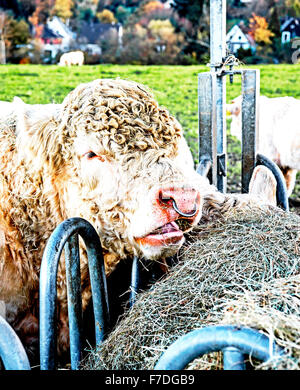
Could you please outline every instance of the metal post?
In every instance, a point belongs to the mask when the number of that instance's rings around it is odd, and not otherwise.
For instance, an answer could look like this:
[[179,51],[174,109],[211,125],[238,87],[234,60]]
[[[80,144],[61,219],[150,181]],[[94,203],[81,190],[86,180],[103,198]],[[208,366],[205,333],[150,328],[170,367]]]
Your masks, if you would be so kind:
[[242,73],[242,181],[242,193],[248,193],[250,179],[256,164],[256,155],[258,147],[259,132],[258,115],[258,107],[259,93],[260,77],[259,70],[243,70]]
[[202,160],[211,161],[211,167],[207,174],[209,181],[217,187],[217,145],[216,122],[216,107],[215,96],[213,92],[216,82],[216,76],[211,73],[206,72],[198,75],[198,112],[199,124],[198,122],[199,130],[199,163],[200,165]]
[[226,56],[226,0],[210,0],[210,61],[211,71],[216,73],[216,86],[215,90],[216,116],[215,115],[216,125],[217,147],[217,187],[219,191],[226,192],[226,120],[225,115],[226,93],[226,79],[222,73],[218,72],[220,69]]

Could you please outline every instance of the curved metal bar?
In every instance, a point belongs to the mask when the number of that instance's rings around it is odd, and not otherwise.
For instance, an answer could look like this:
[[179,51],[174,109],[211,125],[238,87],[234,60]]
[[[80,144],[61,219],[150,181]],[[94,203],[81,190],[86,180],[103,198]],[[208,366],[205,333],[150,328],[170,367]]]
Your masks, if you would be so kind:
[[155,366],[154,370],[179,370],[183,369],[192,361],[196,358],[208,353],[222,350],[228,347],[233,347],[238,349],[240,353],[250,355],[262,361],[267,361],[271,359],[277,359],[283,356],[283,350],[274,343],[271,342],[267,336],[255,330],[249,328],[230,325],[222,326],[210,326],[192,331],[181,337],[170,346],[163,354]]
[[256,166],[259,165],[263,165],[270,169],[271,171],[275,177],[277,184],[276,195],[277,201],[277,205],[287,211],[289,211],[289,207],[287,191],[286,182],[282,173],[277,164],[272,161],[268,158],[261,154],[257,154],[256,159]]
[[129,304],[131,308],[134,304],[136,300],[136,297],[138,293],[139,289],[140,275],[139,258],[136,256],[134,256],[132,265],[131,278],[130,294],[129,303]]
[[[56,339],[56,300],[57,296],[56,283],[57,271],[58,265],[63,248],[69,239],[75,234],[79,234],[84,240],[87,252],[95,321],[96,343],[101,343],[106,335],[109,318],[109,311],[106,280],[101,244],[97,233],[91,224],[82,218],[71,218],[62,222],[54,231],[50,237],[45,248],[42,260],[40,272],[40,364],[41,370],[48,370],[55,369]],[[80,344],[78,333],[80,330],[80,321],[76,321],[77,310],[80,305],[78,301],[79,297],[78,291],[74,292],[72,288],[76,283],[70,282],[67,283],[68,289],[68,295],[71,294],[69,306],[76,305],[77,309],[70,311],[69,316],[70,329],[76,329],[74,338],[70,334],[71,360],[72,367],[76,368],[78,364],[79,351],[74,349],[79,348]],[[79,260],[79,254],[69,260],[78,264],[73,270],[67,271],[67,276],[73,277],[74,271],[78,278]],[[67,249],[67,252],[74,251],[74,241],[72,242],[73,249]],[[65,261],[67,266],[68,260]]]
[[81,338],[82,332],[82,312],[81,289],[81,285],[80,260],[78,240],[78,234],[76,233],[68,239],[65,245],[65,256],[67,288],[68,294],[67,293],[68,305],[69,328],[70,340],[71,364],[71,369],[78,369],[78,365],[81,359],[81,350],[82,342]]
[[31,370],[29,361],[27,355],[23,346],[19,338],[13,329],[4,318],[0,314],[0,357],[3,363],[6,370]]

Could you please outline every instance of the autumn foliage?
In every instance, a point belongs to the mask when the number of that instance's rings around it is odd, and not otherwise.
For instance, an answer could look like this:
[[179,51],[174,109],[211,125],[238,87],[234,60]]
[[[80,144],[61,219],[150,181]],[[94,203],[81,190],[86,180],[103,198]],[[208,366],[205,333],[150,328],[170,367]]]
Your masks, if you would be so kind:
[[249,21],[249,29],[250,27],[249,35],[254,39],[256,43],[261,44],[267,44],[265,45],[271,44],[271,39],[274,35],[274,33],[268,29],[269,26],[265,18],[257,15],[253,12],[252,16]]

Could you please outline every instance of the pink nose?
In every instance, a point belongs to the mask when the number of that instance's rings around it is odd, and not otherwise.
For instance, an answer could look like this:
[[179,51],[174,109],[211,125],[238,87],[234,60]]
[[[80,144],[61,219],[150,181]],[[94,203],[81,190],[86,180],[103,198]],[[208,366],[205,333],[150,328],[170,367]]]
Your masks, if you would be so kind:
[[200,203],[200,196],[199,192],[193,189],[176,188],[167,188],[159,190],[158,195],[159,202],[162,208],[171,208],[177,212],[181,216],[186,218],[190,218],[194,217],[197,213],[199,209]]

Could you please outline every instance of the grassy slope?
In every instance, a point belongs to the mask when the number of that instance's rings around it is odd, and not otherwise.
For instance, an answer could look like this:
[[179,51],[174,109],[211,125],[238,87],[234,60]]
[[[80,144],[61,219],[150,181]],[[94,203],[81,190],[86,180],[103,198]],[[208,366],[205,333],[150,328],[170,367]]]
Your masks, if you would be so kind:
[[[198,113],[197,92],[198,86],[197,77],[198,73],[208,71],[207,66],[132,66],[102,65],[65,68],[54,65],[47,66],[43,65],[0,65],[0,100],[11,101],[15,95],[19,96],[27,103],[60,103],[67,94],[71,90],[79,84],[99,78],[114,78],[119,77],[133,80],[148,85],[153,91],[160,104],[168,108],[171,113],[177,118],[182,125],[196,161],[197,159],[197,141]],[[260,69],[261,81],[261,94],[271,97],[289,95],[300,99],[300,65],[261,65],[246,67]],[[234,161],[239,160],[240,147],[238,143],[229,136],[228,141],[229,165],[229,190],[232,182],[238,181],[239,171],[239,162],[235,163],[231,166],[232,156]],[[236,76],[232,86],[227,81],[227,97],[228,101],[239,95],[241,86],[240,77]],[[239,189],[234,184],[232,190]]]

